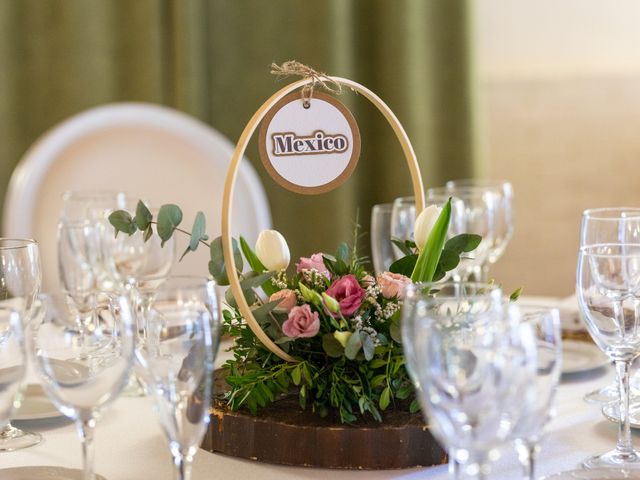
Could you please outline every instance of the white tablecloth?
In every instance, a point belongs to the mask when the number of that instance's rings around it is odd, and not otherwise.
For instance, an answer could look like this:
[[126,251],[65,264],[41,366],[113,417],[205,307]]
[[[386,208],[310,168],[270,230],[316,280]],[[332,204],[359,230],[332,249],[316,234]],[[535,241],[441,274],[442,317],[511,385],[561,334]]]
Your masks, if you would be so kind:
[[[172,465],[166,441],[152,410],[152,401],[148,398],[133,398],[121,397],[99,422],[96,433],[96,471],[110,480],[159,480],[172,478]],[[613,368],[607,367],[598,371],[563,381],[559,388],[556,405],[557,415],[548,425],[546,438],[543,442],[538,474],[547,474],[578,467],[581,461],[589,455],[606,451],[614,447],[618,428],[604,419],[598,406],[586,404],[582,399],[584,394],[613,380]],[[193,480],[244,480],[333,479],[358,480],[397,479],[414,480],[420,479],[443,480],[448,479],[446,466],[397,471],[330,471],[318,469],[283,467],[242,460],[200,450],[195,460]],[[18,425],[42,432],[44,439],[40,445],[19,451],[0,454],[0,468],[34,465],[50,465],[81,468],[81,449],[74,426],[65,419],[23,422]],[[490,478],[510,480],[520,478],[520,472],[515,454],[511,449],[505,449],[502,457],[494,465],[494,471]],[[640,445],[638,435],[634,434],[635,441]],[[284,444],[281,448],[296,448]]]

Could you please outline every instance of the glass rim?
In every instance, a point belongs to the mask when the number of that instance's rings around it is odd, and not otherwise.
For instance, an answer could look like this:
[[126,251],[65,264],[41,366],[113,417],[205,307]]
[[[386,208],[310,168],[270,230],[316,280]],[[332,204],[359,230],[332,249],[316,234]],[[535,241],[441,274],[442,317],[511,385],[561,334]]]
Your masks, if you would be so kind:
[[87,198],[104,198],[113,196],[118,197],[122,196],[126,198],[127,196],[126,192],[121,190],[103,189],[79,189],[77,190],[67,190],[62,193],[63,200],[71,199],[71,198],[79,196]]
[[[584,210],[582,216],[584,218],[589,218],[608,221],[618,221],[622,218],[633,218],[640,217],[640,207],[601,207],[597,208],[593,208]],[[617,212],[619,213],[628,212],[632,214],[630,217],[610,216],[605,216],[604,214],[610,212]]]
[[495,189],[488,189],[484,187],[461,187],[458,189],[453,189],[446,187],[433,187],[428,189],[425,193],[425,198],[429,198],[430,194],[440,197],[452,197],[463,201],[465,197],[481,196],[483,194],[488,193],[493,196],[497,197],[498,193],[500,194],[504,193],[499,188],[499,192]]
[[466,187],[488,187],[493,186],[502,187],[506,185],[512,186],[512,183],[510,181],[503,179],[477,178],[472,178],[468,177],[459,179],[449,180],[446,182],[445,187],[451,185],[453,186],[457,184],[459,186],[463,188]]
[[145,276],[137,280],[140,281],[147,281],[162,280],[182,282],[184,281],[186,283],[189,281],[194,283],[192,288],[199,287],[194,282],[201,282],[201,285],[208,285],[210,284],[217,285],[215,279],[205,276],[200,275],[178,274],[179,275],[171,274],[164,275],[159,275]]
[[[584,245],[579,247],[580,254],[593,257],[623,257],[640,256],[640,243],[601,243],[597,244]],[[637,250],[637,254],[635,251],[631,253],[604,253],[592,252],[592,250],[596,250],[598,248],[603,248],[606,247],[610,248],[613,247],[621,249],[626,247],[627,248],[632,247]]]
[[[11,250],[31,247],[32,246],[39,246],[39,243],[35,239],[27,238],[18,238],[4,237],[0,237],[0,250]],[[6,243],[17,243],[14,245],[4,244]]]
[[[450,281],[444,282],[417,282],[407,285],[405,292],[407,296],[430,296],[430,293],[424,293],[424,290],[432,287],[440,290],[444,287],[451,286],[458,286],[464,289],[466,289],[471,286],[478,287],[471,293],[465,296],[465,298],[475,298],[487,295],[485,294],[476,293],[484,289],[485,289],[487,293],[490,292],[491,296],[496,296],[502,297],[502,289],[498,284],[486,282],[472,282]],[[439,298],[459,298],[459,295],[444,295]]]

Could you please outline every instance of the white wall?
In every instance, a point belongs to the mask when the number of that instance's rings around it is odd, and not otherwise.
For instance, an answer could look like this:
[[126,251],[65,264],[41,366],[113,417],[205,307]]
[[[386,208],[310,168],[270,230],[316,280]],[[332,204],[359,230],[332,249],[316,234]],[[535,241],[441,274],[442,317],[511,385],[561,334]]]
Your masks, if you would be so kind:
[[480,77],[485,79],[505,76],[531,78],[535,77],[580,76],[640,73],[640,0],[475,0],[475,26],[477,38],[477,56]]
[[562,296],[571,294],[574,290],[580,216],[585,208],[617,205],[640,206],[640,40],[640,0],[477,0],[475,21],[476,53],[479,85],[480,125],[487,177],[507,178],[513,182],[516,198],[516,222],[514,238],[494,270],[494,278],[509,288],[524,286],[526,293]]

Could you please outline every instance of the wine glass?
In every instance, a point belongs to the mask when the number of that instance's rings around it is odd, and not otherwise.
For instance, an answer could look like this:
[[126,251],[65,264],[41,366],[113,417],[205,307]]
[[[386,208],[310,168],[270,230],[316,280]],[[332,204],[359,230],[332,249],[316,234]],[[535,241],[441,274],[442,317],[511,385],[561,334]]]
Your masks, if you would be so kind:
[[393,207],[391,203],[374,205],[371,216],[371,247],[373,267],[375,273],[381,273],[388,270],[395,259],[393,248],[394,246],[391,240],[391,222]]
[[[29,239],[0,238],[0,303],[10,306],[18,311],[23,321],[23,326],[26,330],[32,317],[32,309],[33,303],[40,290],[41,282],[41,269],[38,245],[36,241]],[[0,429],[0,451],[11,451],[28,447],[38,444],[42,439],[41,434],[34,432],[27,432],[14,427],[9,422]]]
[[583,465],[588,468],[615,467],[626,470],[640,469],[640,455],[632,446],[629,417],[629,375],[632,362],[640,353],[640,328],[638,314],[638,301],[640,297],[640,244],[627,244],[614,243],[584,246],[579,249],[576,289],[579,308],[590,334],[597,345],[615,363],[619,390],[619,402],[620,418],[617,444],[615,449],[604,454],[594,456],[584,461]]
[[488,278],[488,264],[492,249],[495,242],[497,209],[499,199],[495,193],[491,191],[478,189],[459,189],[453,190],[447,187],[429,188],[426,193],[426,204],[443,205],[451,196],[452,200],[452,209],[450,225],[451,234],[466,233],[481,235],[482,240],[478,247],[468,255],[462,258],[456,271],[463,281],[472,277],[477,281],[486,282]]
[[131,306],[128,298],[122,295],[102,293],[92,304],[95,310],[94,317],[100,319],[95,328],[81,332],[78,327],[80,312],[72,297],[64,292],[41,295],[31,334],[31,352],[36,371],[48,396],[61,413],[75,421],[82,445],[83,459],[83,480],[94,480],[93,463],[94,458],[93,441],[96,423],[107,406],[114,401],[127,383],[134,358],[134,325]]
[[[400,197],[395,199],[393,203],[390,222],[390,237],[402,241],[414,239],[414,231],[416,216],[417,216],[415,202],[415,197],[411,196],[409,197]],[[394,253],[394,259],[400,259],[403,255],[399,248],[392,244],[392,249]]]
[[562,344],[559,314],[557,309],[526,308],[521,305],[522,317],[523,321],[531,325],[536,340],[537,358],[536,373],[532,386],[535,390],[535,401],[530,404],[528,411],[525,411],[515,426],[513,434],[515,440],[519,458],[523,466],[524,480],[535,480],[535,461],[539,452],[544,427],[551,417],[551,410],[561,373]]
[[8,423],[15,408],[20,406],[20,387],[26,371],[26,356],[21,316],[19,312],[7,305],[0,305],[0,425],[4,426]]
[[193,459],[209,422],[209,410],[212,394],[214,361],[219,341],[219,314],[213,281],[198,277],[170,277],[150,294],[146,313],[147,337],[146,347],[136,349],[137,358],[145,373],[145,380],[152,393],[161,425],[169,441],[169,447],[174,460],[176,479],[189,480]]
[[[583,212],[580,229],[580,246],[609,243],[640,243],[640,208],[624,207],[614,207],[610,208],[604,208],[588,209]],[[613,383],[588,393],[584,397],[585,401],[596,403],[608,403],[618,399],[618,385]],[[636,385],[639,380],[636,373],[631,380],[631,392],[634,397],[640,395],[640,391]]]
[[489,471],[488,459],[497,458],[498,449],[508,442],[515,424],[532,400],[534,392],[529,388],[535,373],[536,349],[531,326],[520,322],[517,307],[503,305],[501,289],[487,284],[449,282],[438,284],[421,284],[410,286],[407,290],[402,321],[403,346],[409,372],[414,382],[424,412],[429,418],[434,435],[456,458],[449,464],[455,466],[457,462],[466,474],[483,478]]
[[496,206],[495,223],[493,240],[488,257],[488,264],[495,264],[503,254],[509,242],[513,235],[514,224],[513,219],[513,200],[514,196],[512,184],[507,181],[503,181],[479,179],[459,179],[446,182],[446,187],[454,194],[461,190],[468,189],[486,191],[490,191],[497,197]]

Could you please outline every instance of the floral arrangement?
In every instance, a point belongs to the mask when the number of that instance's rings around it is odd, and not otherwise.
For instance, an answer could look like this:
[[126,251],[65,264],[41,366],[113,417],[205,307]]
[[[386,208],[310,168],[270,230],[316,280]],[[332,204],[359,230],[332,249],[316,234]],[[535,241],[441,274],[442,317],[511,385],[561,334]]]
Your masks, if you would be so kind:
[[[388,271],[374,276],[365,269],[366,259],[357,254],[357,230],[354,245],[340,244],[335,254],[317,253],[298,259],[290,270],[290,252],[285,238],[275,230],[261,231],[253,250],[244,238],[234,239],[234,260],[243,292],[255,318],[272,340],[298,362],[287,362],[276,356],[261,343],[244,321],[229,289],[223,309],[223,330],[234,338],[233,358],[224,365],[229,390],[224,394],[230,409],[248,408],[253,414],[284,395],[297,394],[301,409],[309,409],[321,416],[335,416],[345,423],[354,423],[365,414],[381,422],[384,411],[391,407],[406,408],[413,412],[419,409],[413,386],[406,371],[400,331],[400,314],[405,286],[413,281],[435,281],[457,266],[460,256],[475,249],[482,239],[476,235],[464,234],[446,240],[451,208],[448,202],[443,208],[430,206],[417,217],[415,228],[415,242],[393,240],[405,256],[394,263]],[[147,240],[153,233],[153,225],[164,242],[177,230],[191,236],[185,254],[203,244],[210,249],[209,271],[220,285],[228,285],[220,238],[207,242],[204,214],[198,212],[191,232],[181,230],[182,211],[175,205],[163,205],[156,220],[141,201],[134,216],[124,211],[113,212],[109,219],[116,231],[131,234],[141,231]]]

